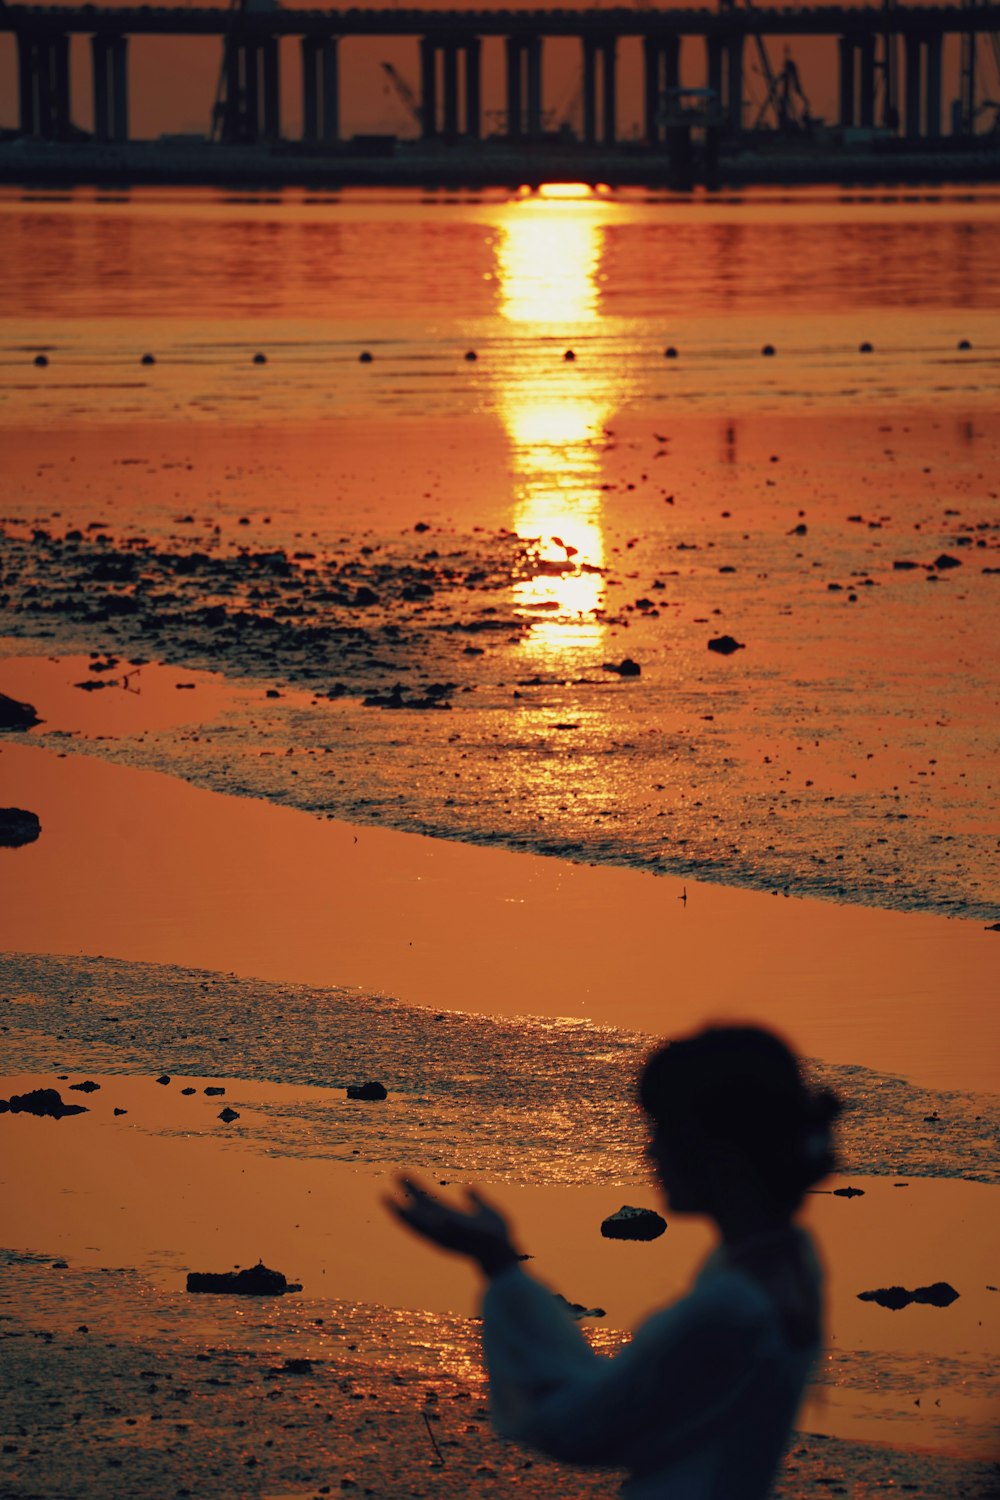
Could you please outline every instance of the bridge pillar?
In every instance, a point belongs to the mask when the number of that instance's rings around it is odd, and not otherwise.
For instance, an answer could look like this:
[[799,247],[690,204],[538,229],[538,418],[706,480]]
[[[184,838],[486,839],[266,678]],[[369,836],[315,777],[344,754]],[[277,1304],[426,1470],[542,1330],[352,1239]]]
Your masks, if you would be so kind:
[[277,37],[271,37],[264,40],[261,46],[262,68],[262,132],[264,140],[275,141],[280,137],[279,41]]
[[942,73],[942,33],[936,32],[930,35],[925,44],[927,61],[926,66],[926,135],[928,139],[938,139],[941,135]]
[[421,105],[422,135],[425,140],[434,137],[438,134],[437,77],[437,47],[432,37],[424,36],[420,41]]
[[519,138],[523,133],[523,63],[524,41],[522,37],[508,36],[506,44],[507,77],[506,81],[507,119],[507,135],[511,138]]
[[301,39],[301,47],[303,110],[302,139],[310,143],[317,143],[319,136],[318,91],[317,61],[318,45],[314,39],[308,36]]
[[526,48],[527,68],[527,132],[529,139],[539,139],[543,133],[542,45],[542,36],[533,34],[528,40]]
[[596,43],[590,36],[582,38],[583,58],[583,138],[586,145],[596,144],[597,132],[597,93],[596,76],[597,72]]
[[707,68],[706,87],[715,94],[717,103],[721,107],[723,100],[723,45],[721,37],[709,34],[706,38]]
[[643,40],[644,117],[646,141],[652,145],[658,144],[660,139],[659,112],[661,86],[660,81],[661,56],[659,39],[647,35]]
[[71,122],[70,95],[69,36],[61,33],[45,40],[18,33],[19,120],[21,131],[27,135],[47,139],[64,139],[68,134]]
[[603,141],[605,145],[613,145],[616,140],[617,109],[616,64],[617,40],[612,36],[601,43],[603,78]]
[[[320,39],[307,36],[302,39],[301,48],[303,91],[303,140],[312,143],[335,143],[339,138],[339,95],[338,40],[332,37]],[[280,97],[277,91],[277,49],[272,64],[264,57],[264,129],[269,131],[268,98],[270,91],[276,136],[280,130]],[[273,93],[269,84],[269,70],[275,68]]]
[[959,121],[961,132],[967,134],[973,133],[976,115],[976,88],[977,36],[975,32],[963,32],[960,38],[960,104]]
[[860,65],[859,94],[859,123],[862,127],[873,128],[875,121],[875,36],[870,32],[859,39]]
[[904,127],[905,135],[909,138],[918,138],[921,133],[921,108],[922,96],[921,77],[922,45],[919,36],[908,34],[905,38],[905,104]]
[[744,37],[741,33],[730,37],[727,44],[727,68],[726,87],[727,91],[726,116],[730,134],[735,137],[741,135],[743,122],[743,65]]
[[443,134],[450,143],[457,139],[459,128],[458,112],[459,108],[458,87],[458,51],[456,43],[448,41],[441,48],[443,59]]
[[326,143],[336,143],[340,138],[339,50],[339,40],[335,37],[325,37],[321,44],[320,55],[322,90],[322,101],[321,118],[322,140]]
[[119,34],[109,41],[110,65],[110,104],[109,117],[110,139],[119,143],[127,142],[129,135],[128,37]]
[[855,55],[856,45],[854,37],[845,35],[839,38],[839,123],[842,128],[852,128],[855,123]]
[[260,70],[259,61],[260,49],[256,43],[246,43],[240,49],[242,55],[243,103],[241,139],[251,143],[257,143],[260,133]]
[[472,38],[464,43],[465,60],[465,134],[474,139],[479,139],[481,135],[481,46],[479,38]]

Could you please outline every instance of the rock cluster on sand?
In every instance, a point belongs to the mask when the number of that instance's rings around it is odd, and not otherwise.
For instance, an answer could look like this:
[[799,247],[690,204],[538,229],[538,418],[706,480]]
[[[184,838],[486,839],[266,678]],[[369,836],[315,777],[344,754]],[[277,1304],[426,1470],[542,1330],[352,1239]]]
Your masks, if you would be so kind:
[[301,1285],[290,1283],[281,1272],[268,1268],[261,1261],[254,1266],[233,1272],[217,1273],[207,1273],[191,1272],[187,1274],[186,1287],[187,1292],[253,1296],[273,1296],[300,1291]]
[[366,1100],[385,1100],[388,1092],[383,1084],[377,1081],[370,1081],[360,1085],[347,1085],[347,1097],[351,1099]]
[[664,1233],[667,1227],[666,1221],[655,1211],[626,1205],[615,1213],[604,1219],[601,1225],[602,1237],[625,1240],[648,1241],[657,1238]]
[[0,730],[26,730],[41,722],[34,708],[30,705],[0,694]]
[[0,847],[16,848],[37,840],[41,831],[41,823],[36,813],[18,808],[0,808]]
[[0,1112],[27,1113],[41,1117],[61,1118],[65,1116],[88,1112],[85,1106],[63,1102],[59,1090],[39,1088],[20,1095],[12,1095],[9,1100],[0,1100]]
[[895,1311],[914,1303],[920,1303],[940,1307],[948,1306],[961,1295],[949,1283],[937,1282],[927,1286],[919,1287],[911,1291],[900,1286],[896,1286],[859,1293],[858,1300],[874,1302]]
[[606,1316],[605,1309],[598,1307],[588,1308],[581,1304],[570,1301],[560,1294],[556,1293],[556,1299],[571,1315],[575,1320],[579,1321],[585,1318],[602,1318]]

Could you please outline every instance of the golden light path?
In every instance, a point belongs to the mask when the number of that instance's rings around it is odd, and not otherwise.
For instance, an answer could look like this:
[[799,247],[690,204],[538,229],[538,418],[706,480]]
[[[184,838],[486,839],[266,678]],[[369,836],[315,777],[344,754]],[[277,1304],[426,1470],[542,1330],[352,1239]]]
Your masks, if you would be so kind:
[[605,563],[601,453],[610,411],[607,373],[597,367],[595,357],[567,361],[563,356],[577,338],[585,340],[600,320],[599,291],[603,230],[615,208],[583,185],[560,183],[504,204],[498,217],[497,273],[501,315],[520,334],[499,395],[500,410],[512,446],[516,485],[513,526],[520,536],[538,540],[539,573],[517,587],[516,602],[536,619],[527,649],[546,658],[599,644],[605,632],[600,617],[606,595],[601,570]]

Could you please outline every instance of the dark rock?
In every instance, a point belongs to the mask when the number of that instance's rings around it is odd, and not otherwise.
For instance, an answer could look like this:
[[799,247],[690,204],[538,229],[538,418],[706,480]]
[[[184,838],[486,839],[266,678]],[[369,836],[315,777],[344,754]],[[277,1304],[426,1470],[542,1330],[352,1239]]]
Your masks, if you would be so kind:
[[384,1100],[387,1096],[388,1091],[383,1084],[377,1081],[370,1081],[360,1085],[347,1085],[347,1098],[363,1100]]
[[920,1287],[910,1291],[900,1286],[876,1289],[858,1294],[858,1300],[874,1302],[891,1310],[898,1310],[913,1303],[944,1307],[949,1305],[961,1295],[946,1282],[938,1282],[928,1286]]
[[773,357],[775,354],[775,349],[773,345],[769,344],[765,344],[762,348],[761,353],[763,357]]
[[227,1106],[219,1114],[217,1118],[225,1123],[230,1123],[240,1117],[238,1112]]
[[741,649],[745,649],[745,643],[738,642],[735,638],[727,634],[720,637],[710,639],[708,643],[708,650],[727,656]]
[[151,366],[156,363],[155,356],[150,353],[146,353],[141,356],[140,364],[144,366]]
[[833,1189],[833,1195],[848,1198],[852,1198],[858,1196],[864,1196],[864,1190],[851,1186]]
[[364,363],[371,363],[373,360],[373,356],[370,351],[362,351],[359,355],[359,362]]
[[196,1088],[192,1086],[187,1086],[180,1091],[182,1095],[187,1096],[193,1095],[197,1092]]
[[911,560],[894,560],[893,565],[894,571],[911,571],[918,568],[919,564]]
[[86,1107],[74,1104],[65,1103],[57,1090],[40,1088],[21,1095],[13,1095],[6,1103],[10,1113],[27,1113],[40,1117],[61,1118],[65,1116],[88,1112]]
[[351,602],[354,607],[369,607],[379,603],[379,597],[377,593],[366,585],[360,585],[356,591]]
[[654,1210],[624,1206],[601,1223],[601,1235],[607,1238],[636,1241],[650,1241],[657,1238],[664,1233],[667,1227],[666,1221]]
[[257,365],[261,365],[266,364],[267,358],[265,354],[260,352],[254,354],[252,362]]
[[664,352],[664,357],[670,359],[676,359],[678,356],[678,350],[673,346],[669,346]]
[[1000,922],[997,922],[984,928],[984,930],[989,931],[1000,932]]
[[68,1085],[71,1090],[79,1091],[89,1093],[99,1090],[101,1086],[93,1080],[84,1080],[79,1083]]
[[575,352],[571,349],[567,349],[564,354],[564,361],[569,362],[575,361]]
[[869,354],[873,352],[873,347],[871,343],[866,340],[859,345],[859,352],[863,354]]
[[641,675],[641,665],[632,659],[626,658],[619,663],[607,662],[602,664],[603,670],[625,677],[637,677]]
[[33,706],[0,694],[0,729],[26,730],[41,722]]
[[805,522],[800,522],[788,531],[787,535],[803,537],[808,534],[808,527]]
[[581,1304],[571,1302],[560,1294],[556,1293],[556,1300],[578,1321],[588,1317],[601,1318],[606,1316],[606,1310],[600,1307],[588,1308]]
[[307,1375],[312,1373],[314,1368],[314,1362],[307,1358],[287,1358],[280,1367],[272,1367],[270,1374],[288,1374]]
[[283,1274],[258,1262],[255,1266],[235,1272],[215,1273],[187,1273],[186,1288],[187,1292],[235,1295],[266,1296],[280,1295],[301,1290],[301,1286],[288,1282]]
[[467,362],[475,362],[478,357],[476,351],[470,350],[465,353],[464,357]]
[[163,1074],[154,1081],[161,1085],[168,1085],[171,1081],[170,1075]]
[[942,553],[934,560],[933,567],[939,570],[946,570],[962,566],[961,560],[948,554]]
[[41,368],[47,367],[49,362],[48,357],[44,354],[41,353],[36,355],[33,362],[36,367]]
[[40,820],[35,813],[19,808],[0,808],[0,847],[17,848],[35,841],[40,836],[41,828]]
[[115,1107],[113,1112],[115,1116],[122,1116],[127,1114],[127,1110],[119,1107]]
[[203,1091],[206,1096],[220,1096],[224,1095],[226,1091],[224,1086],[206,1086]]
[[957,347],[959,351],[966,351],[971,350],[972,346],[970,340],[962,338],[958,343]]

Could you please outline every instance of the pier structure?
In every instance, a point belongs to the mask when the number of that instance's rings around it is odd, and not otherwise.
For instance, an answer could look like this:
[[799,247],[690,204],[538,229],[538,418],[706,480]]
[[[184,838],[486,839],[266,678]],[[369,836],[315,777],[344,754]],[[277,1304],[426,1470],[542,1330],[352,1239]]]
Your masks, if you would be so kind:
[[363,9],[338,10],[178,8],[82,5],[0,5],[0,31],[13,32],[17,42],[20,131],[27,137],[63,140],[73,135],[69,38],[81,34],[91,37],[95,137],[122,143],[129,135],[128,41],[136,35],[218,36],[222,42],[224,94],[217,105],[220,136],[229,142],[271,142],[280,136],[279,42],[295,39],[301,49],[304,142],[334,145],[340,138],[340,49],[345,38],[415,38],[420,48],[419,123],[424,140],[477,141],[482,133],[481,50],[486,38],[502,39],[505,59],[506,133],[511,140],[532,142],[544,138],[543,49],[547,38],[572,36],[581,44],[582,142],[613,147],[617,138],[619,42],[639,38],[643,51],[643,118],[646,143],[654,148],[667,138],[663,100],[679,90],[681,49],[701,48],[704,84],[724,133],[734,140],[744,129],[744,56],[748,38],[829,37],[839,48],[839,125],[846,129],[879,127],[914,141],[934,141],[942,132],[944,39],[958,36],[963,60],[952,129],[972,133],[975,123],[974,71],[966,65],[979,36],[1000,33],[1000,2],[955,4],[823,5],[808,10],[771,8],[554,10],[533,12]]

